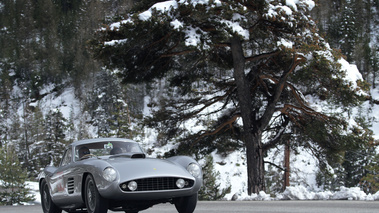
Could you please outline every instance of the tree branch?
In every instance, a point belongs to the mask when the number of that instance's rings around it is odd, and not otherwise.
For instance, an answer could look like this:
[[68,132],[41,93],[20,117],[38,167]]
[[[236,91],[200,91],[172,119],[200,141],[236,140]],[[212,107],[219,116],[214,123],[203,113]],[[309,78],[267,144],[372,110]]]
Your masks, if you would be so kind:
[[263,162],[271,165],[283,171],[286,171],[286,169],[279,166],[273,163],[268,161],[265,161]]
[[282,141],[283,136],[289,135],[290,134],[285,134],[285,130],[287,126],[289,123],[289,119],[285,119],[284,123],[282,124],[280,129],[279,131],[274,138],[270,141],[264,144],[263,144],[262,148],[264,152],[278,144]]
[[146,46],[145,49],[148,49],[157,44],[163,41],[169,39],[167,38],[171,37],[172,33],[168,33],[160,39]]
[[265,53],[263,54],[250,57],[248,57],[247,56],[246,61],[256,61],[261,59],[266,58],[277,55],[281,52],[279,51],[275,51],[270,53]]
[[275,111],[275,107],[283,91],[285,86],[287,83],[287,79],[288,77],[295,69],[305,58],[304,57],[300,57],[296,54],[293,58],[292,63],[288,70],[283,73],[276,86],[272,99],[268,104],[264,113],[260,120],[260,128],[265,128],[268,124],[272,116],[272,115]]
[[226,95],[218,96],[216,96],[212,98],[206,103],[204,103],[204,106],[197,110],[188,114],[189,115],[185,116],[185,119],[189,117],[191,117],[197,114],[198,114],[208,107],[218,102],[228,96],[228,93],[224,94]]
[[232,129],[233,128],[232,125],[241,115],[239,114],[240,113],[236,114],[230,119],[224,122],[220,125],[213,131],[209,131],[207,132],[203,131],[205,130],[201,131],[206,133],[201,133],[201,134],[198,139],[194,142],[193,141],[192,146],[196,144],[200,141],[200,139],[206,136],[214,135],[220,132],[224,127],[229,126],[230,128],[228,129]]

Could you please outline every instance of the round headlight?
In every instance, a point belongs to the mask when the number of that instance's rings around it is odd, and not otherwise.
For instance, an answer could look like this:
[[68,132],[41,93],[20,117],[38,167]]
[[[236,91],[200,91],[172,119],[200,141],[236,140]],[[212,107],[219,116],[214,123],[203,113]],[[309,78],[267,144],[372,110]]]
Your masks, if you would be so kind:
[[111,167],[107,167],[103,172],[103,175],[104,179],[110,182],[114,182],[112,181],[116,180],[117,176],[117,173],[115,169]]
[[184,188],[185,184],[186,184],[184,180],[180,178],[180,180],[179,178],[176,182],[176,186],[180,189]]
[[138,185],[137,184],[135,181],[131,181],[128,183],[128,187],[130,191],[135,191],[136,190]]
[[199,177],[201,173],[201,169],[199,165],[195,163],[191,163],[187,168],[188,172],[193,176],[195,177]]

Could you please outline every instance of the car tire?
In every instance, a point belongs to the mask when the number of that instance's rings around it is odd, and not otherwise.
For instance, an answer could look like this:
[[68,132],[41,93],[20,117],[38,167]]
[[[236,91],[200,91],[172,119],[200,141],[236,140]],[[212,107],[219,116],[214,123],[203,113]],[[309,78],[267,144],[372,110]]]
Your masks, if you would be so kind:
[[194,212],[194,211],[196,207],[198,198],[198,194],[197,193],[195,194],[190,196],[178,198],[175,201],[175,206],[178,212],[181,213],[190,213]]
[[40,190],[41,196],[41,200],[42,208],[44,213],[61,213],[62,211],[61,209],[54,204],[51,198],[50,191],[45,179],[43,179],[40,186],[41,186]]
[[90,213],[106,213],[108,209],[108,200],[102,197],[99,193],[94,179],[92,175],[88,175],[86,178],[85,185],[84,198],[85,196],[85,203],[87,208],[87,212]]

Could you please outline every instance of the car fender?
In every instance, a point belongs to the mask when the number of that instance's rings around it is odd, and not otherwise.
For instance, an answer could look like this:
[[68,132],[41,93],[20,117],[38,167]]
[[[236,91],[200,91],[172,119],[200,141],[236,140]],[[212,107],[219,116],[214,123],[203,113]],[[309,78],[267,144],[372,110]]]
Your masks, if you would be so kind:
[[52,166],[48,166],[44,168],[42,172],[40,172],[37,179],[39,182],[39,188],[41,188],[41,184],[42,180],[48,178],[48,180],[46,180],[48,186],[51,190],[51,188],[49,184],[49,179],[54,173],[57,169],[57,167]]
[[[201,167],[194,159],[188,156],[176,156],[168,158],[167,157],[167,161],[169,161],[181,166],[187,170],[188,165],[192,164],[190,163],[195,163],[199,165]],[[202,178],[202,174],[201,172],[200,178]]]
[[[96,158],[92,159],[87,159],[82,161],[83,174],[82,179],[82,183],[84,187],[86,176],[88,175],[92,175],[94,179],[96,185],[98,189],[102,189],[107,188],[113,183],[106,181],[103,177],[103,173],[104,169],[108,167],[113,167],[106,161],[101,159],[97,159]],[[119,178],[119,176],[116,177]]]

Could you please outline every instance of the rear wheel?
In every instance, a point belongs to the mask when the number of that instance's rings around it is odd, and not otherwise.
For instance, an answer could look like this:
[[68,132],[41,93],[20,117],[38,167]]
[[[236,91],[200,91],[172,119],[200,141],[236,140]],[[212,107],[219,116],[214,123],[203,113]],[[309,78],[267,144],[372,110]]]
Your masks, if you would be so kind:
[[86,179],[85,186],[85,196],[84,194],[85,199],[85,203],[87,208],[87,212],[90,213],[106,213],[108,209],[108,200],[102,197],[99,193],[93,177],[92,175],[88,175]]
[[45,213],[60,213],[63,211],[55,205],[51,199],[50,192],[47,184],[45,179],[43,179],[41,183],[40,194],[41,192],[41,199],[43,211]]
[[196,192],[196,194],[186,197],[177,198],[175,201],[175,206],[178,212],[181,213],[191,213],[195,210],[197,203],[198,198],[198,194]]

